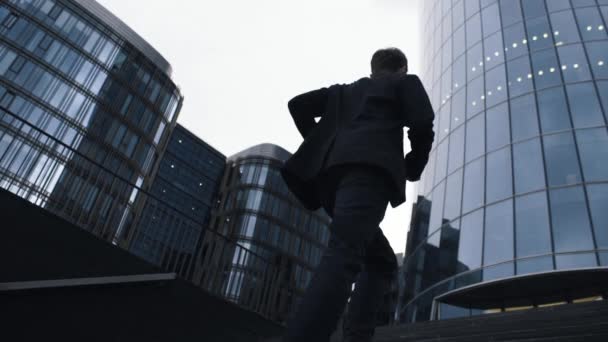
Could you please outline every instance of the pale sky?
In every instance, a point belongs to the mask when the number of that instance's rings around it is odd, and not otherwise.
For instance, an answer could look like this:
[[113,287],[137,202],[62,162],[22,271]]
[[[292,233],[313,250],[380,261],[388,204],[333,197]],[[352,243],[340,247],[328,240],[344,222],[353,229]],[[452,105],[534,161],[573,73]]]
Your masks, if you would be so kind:
[[[227,156],[261,143],[274,143],[293,153],[303,141],[287,109],[287,102],[294,96],[304,92],[337,83],[349,83],[369,74],[369,61],[373,52],[382,47],[394,46],[403,50],[408,56],[411,74],[419,72],[419,36],[417,0],[225,0],[219,1],[196,0],[97,0],[136,31],[163,55],[173,67],[173,78],[185,97],[184,104],[178,122]],[[389,203],[384,221],[380,225],[396,253],[404,251],[412,201],[415,200],[414,184],[407,183],[408,201],[394,210]],[[410,146],[405,138],[406,152]]]

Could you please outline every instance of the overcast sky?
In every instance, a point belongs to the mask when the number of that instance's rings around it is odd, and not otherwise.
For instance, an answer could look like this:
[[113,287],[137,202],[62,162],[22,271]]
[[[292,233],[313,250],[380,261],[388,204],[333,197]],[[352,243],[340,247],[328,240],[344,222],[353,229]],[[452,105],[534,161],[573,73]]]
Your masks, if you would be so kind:
[[[419,39],[416,0],[224,0],[220,1],[196,0],[97,0],[124,21],[156,48],[173,65],[173,79],[180,87],[185,98],[178,122],[223,153],[228,156],[260,143],[274,143],[293,153],[302,141],[287,109],[287,100],[300,93],[337,83],[349,83],[361,77],[369,76],[369,61],[374,51],[381,47],[394,46],[402,49],[408,57],[412,74],[419,72]],[[385,218],[381,226],[396,253],[403,252],[412,202],[415,198],[413,183],[408,183],[408,201],[394,210],[389,204]]]

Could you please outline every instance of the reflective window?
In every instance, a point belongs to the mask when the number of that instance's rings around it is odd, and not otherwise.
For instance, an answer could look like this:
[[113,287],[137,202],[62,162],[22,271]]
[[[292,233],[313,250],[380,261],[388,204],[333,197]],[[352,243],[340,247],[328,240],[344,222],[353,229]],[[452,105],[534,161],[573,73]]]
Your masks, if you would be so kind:
[[485,39],[484,44],[484,60],[486,71],[504,62],[504,53],[502,37],[502,33],[503,32],[499,31],[490,36]]
[[458,251],[459,271],[466,271],[478,268],[481,266],[483,227],[483,209],[481,209],[463,217],[461,221],[460,236],[459,247]]
[[480,18],[479,14],[475,14],[474,16],[466,21],[466,35],[467,47],[469,48],[481,40],[481,25]]
[[573,184],[581,182],[581,178],[579,168],[576,150],[572,132],[549,135],[543,137],[545,153],[545,161],[547,169],[547,174],[549,186],[555,186]]
[[496,263],[513,259],[514,255],[513,236],[513,209],[511,199],[494,205],[486,207],[484,242],[484,265],[490,265]]
[[534,139],[513,145],[513,156],[515,187],[516,194],[519,194],[541,189],[545,187],[544,169],[540,143],[539,139]]
[[498,265],[491,266],[483,269],[483,280],[486,281],[503,278],[510,277],[514,275],[514,265],[512,261],[507,263],[503,263]]
[[465,4],[465,13],[467,19],[480,10],[479,5],[479,1],[477,0],[464,0]]
[[526,37],[523,24],[520,23],[504,29],[504,36],[505,52],[508,60],[527,54],[528,50],[524,42],[526,41]]
[[570,8],[570,5],[569,0],[550,0],[552,1],[547,1],[547,6],[549,11],[552,12]]
[[597,266],[597,262],[596,257],[594,253],[583,253],[581,254],[570,254],[556,255],[556,269],[574,269]]
[[571,128],[569,115],[568,114],[568,109],[564,92],[562,87],[557,87],[537,92],[538,99],[539,113],[542,130],[544,133],[562,130]]
[[569,10],[550,14],[550,19],[553,30],[554,38],[556,42],[556,45],[560,45],[572,43],[580,41],[577,28],[572,11]]
[[500,11],[502,18],[502,22],[504,28],[511,25],[522,20],[522,11],[521,6],[519,1],[505,0],[500,0],[499,5],[500,3]]
[[485,37],[491,34],[500,30],[500,18],[498,8],[498,4],[493,4],[483,9],[482,11],[483,33]]
[[460,126],[452,132],[449,138],[450,143],[449,144],[448,172],[451,173],[455,170],[463,165],[465,140],[464,137],[464,126]]
[[511,112],[510,110],[511,119],[512,137],[513,141],[518,141],[538,135],[539,130],[538,127],[538,121],[536,113],[536,108],[535,99],[533,93],[525,96],[519,97],[511,100]]
[[457,1],[454,5],[452,9],[453,23],[453,29],[457,28],[464,23],[465,16],[464,7],[464,1]]
[[512,194],[511,151],[509,147],[487,154],[487,171],[486,194],[486,202],[489,203],[508,197]]
[[[452,72],[453,72],[452,77],[452,86],[453,92],[459,91],[461,89],[463,89],[466,82],[466,73],[465,56],[463,55],[454,62]],[[464,98],[464,92],[460,91],[462,95]],[[464,114],[464,107],[461,109]],[[464,106],[464,100],[463,103]]]
[[453,51],[454,57],[457,57],[463,54],[465,51],[466,46],[465,41],[465,30],[464,26],[462,26],[456,30],[453,35]]
[[607,38],[606,30],[599,12],[597,7],[593,6],[595,7],[579,8],[575,9],[575,14],[577,19],[579,28],[584,40],[598,40]]
[[483,110],[484,106],[483,102],[484,96],[483,81],[483,77],[480,77],[470,82],[467,88],[467,118],[471,117]]
[[463,173],[462,169],[460,169],[448,177],[447,182],[445,203],[444,214],[444,218],[448,220],[452,220],[460,215],[460,210],[462,190],[462,179]]
[[548,20],[546,16],[542,16],[527,21],[526,25],[528,33],[527,38],[527,43],[530,48],[530,51],[536,51],[552,47],[554,43],[552,38],[553,36],[550,29]]
[[594,248],[588,214],[585,202],[585,198],[581,187],[566,188],[550,190],[551,212],[553,233],[555,249],[555,253],[585,250],[590,250]]
[[437,155],[436,165],[435,170],[435,179],[434,183],[437,184],[446,177],[448,154],[447,156],[448,148],[447,140],[444,140],[438,147],[436,151]]
[[551,256],[540,257],[520,260],[518,260],[516,265],[517,269],[517,275],[534,273],[546,271],[553,270],[553,260]]
[[549,216],[547,202],[547,197],[544,191],[535,193],[515,198],[516,240],[516,254],[517,258],[546,254],[551,253],[551,236],[549,222]]
[[445,182],[442,182],[434,189],[432,197],[432,206],[428,232],[429,234],[435,231],[440,228],[442,224],[443,208],[445,188]]
[[452,130],[460,125],[464,123],[466,107],[465,91],[463,89],[457,93],[452,97],[451,116],[451,124]]
[[532,55],[533,74],[534,76],[536,89],[542,89],[561,84],[562,82],[560,74],[560,67],[554,49],[549,49],[537,52]]
[[[466,54],[467,58],[467,79],[469,82],[473,79],[483,74],[483,57],[482,44],[480,43],[471,48],[468,49]],[[476,95],[478,96],[482,94]]]
[[528,57],[522,57],[515,60],[508,62],[508,79],[510,92],[510,96],[513,97],[532,91],[532,76]]
[[522,5],[524,13],[524,15],[526,19],[530,18],[534,18],[545,14],[546,10],[545,11],[544,0],[524,0],[526,1],[522,1]]
[[485,130],[484,115],[477,115],[477,116],[469,120],[466,125],[466,163],[482,155],[485,151]]
[[463,212],[468,212],[482,205],[484,200],[484,158],[479,158],[465,166],[463,196]]
[[588,64],[586,60],[584,51],[581,44],[575,44],[557,47],[560,60],[562,64],[562,72],[566,83],[590,80],[591,78]]
[[488,151],[492,151],[509,143],[510,139],[508,108],[508,104],[504,103],[487,110],[486,114],[487,138],[487,147]]
[[600,42],[590,42],[585,44],[589,58],[594,77],[597,79],[603,78],[604,79],[608,78],[608,42],[604,41]]
[[608,207],[608,184],[595,184],[587,186],[587,191],[593,224],[596,243],[598,249],[608,249],[608,210],[606,210]]
[[600,104],[597,98],[594,85],[591,83],[584,83],[580,84],[573,84],[567,86],[568,97],[572,114],[572,119],[575,127],[578,128],[598,126],[605,124]]
[[486,106],[489,107],[502,102],[507,99],[506,85],[506,73],[503,64],[491,70],[486,73],[486,92],[485,96],[486,100]]
[[603,108],[605,108],[605,114],[607,121],[608,119],[608,82],[604,81],[600,82],[596,82],[598,89]]
[[596,128],[576,131],[577,142],[579,150],[583,171],[584,177],[587,182],[594,181],[604,181],[608,180],[608,133],[606,128]]

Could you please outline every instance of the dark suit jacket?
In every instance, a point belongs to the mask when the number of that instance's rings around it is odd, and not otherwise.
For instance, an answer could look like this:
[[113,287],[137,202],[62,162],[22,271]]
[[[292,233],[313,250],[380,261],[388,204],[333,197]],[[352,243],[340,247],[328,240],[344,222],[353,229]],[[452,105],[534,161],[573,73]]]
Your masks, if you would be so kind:
[[[285,163],[281,169],[281,173],[290,190],[308,210],[317,210],[321,205],[312,185],[321,172],[334,165],[349,163],[365,163],[380,166],[395,185],[390,199],[391,207],[397,207],[405,201],[405,181],[418,181],[427,162],[434,136],[433,125],[434,113],[426,92],[418,77],[414,75],[394,74],[375,78],[364,77],[351,84],[337,84],[298,95],[289,101],[288,107],[297,127],[304,140],[298,149]],[[413,150],[404,157],[403,145],[403,127],[409,127],[408,136]],[[318,123],[314,122],[316,117],[321,117]]]

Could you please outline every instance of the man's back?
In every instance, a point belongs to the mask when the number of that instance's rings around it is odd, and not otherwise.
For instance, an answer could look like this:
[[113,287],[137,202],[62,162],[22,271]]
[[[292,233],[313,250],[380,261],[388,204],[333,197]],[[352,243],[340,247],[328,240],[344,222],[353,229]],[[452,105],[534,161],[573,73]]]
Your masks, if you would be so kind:
[[[365,163],[379,166],[387,172],[395,186],[391,199],[391,206],[396,207],[405,201],[405,180],[418,178],[424,167],[434,136],[432,129],[434,114],[427,95],[418,77],[414,75],[393,74],[385,76],[372,78],[364,77],[350,84],[339,84],[309,92],[295,97],[289,103],[289,108],[299,129],[305,140],[293,157],[285,165],[288,183],[295,183],[290,179],[297,178],[302,182],[312,179],[324,170],[332,166],[348,163]],[[405,163],[403,145],[403,129],[410,126],[409,136],[414,154]],[[297,195],[303,191],[294,190],[294,194],[302,199],[304,204],[309,203],[311,195],[302,197]],[[322,117],[318,124],[314,124],[314,117]],[[314,204],[308,209],[314,209]]]

